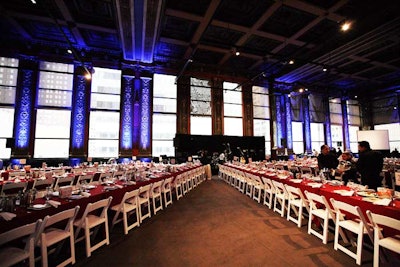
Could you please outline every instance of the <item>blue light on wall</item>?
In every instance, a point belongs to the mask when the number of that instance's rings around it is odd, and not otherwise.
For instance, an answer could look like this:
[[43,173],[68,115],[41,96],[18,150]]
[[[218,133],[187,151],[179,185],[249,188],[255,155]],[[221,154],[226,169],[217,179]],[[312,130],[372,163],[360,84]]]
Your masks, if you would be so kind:
[[140,135],[140,144],[142,149],[148,149],[150,146],[150,117],[151,119],[150,112],[150,92],[151,78],[143,77],[142,79],[141,77],[142,83],[142,92],[141,113]]
[[132,113],[133,109],[132,104],[132,97],[133,85],[134,77],[130,76],[123,76],[124,92],[122,102],[121,114],[122,120],[122,137],[120,143],[121,147],[126,150],[132,149]]
[[78,166],[82,161],[82,159],[80,158],[70,158],[70,166]]
[[311,141],[310,116],[310,108],[308,96],[305,96],[303,99],[303,110],[304,126],[305,142],[305,146],[306,152],[311,152]]
[[293,147],[292,125],[291,107],[291,103],[289,98],[288,95],[284,95],[283,97],[285,102],[285,112],[286,128],[287,144],[287,148],[288,148],[292,149]]
[[76,78],[77,84],[74,98],[75,102],[73,106],[72,115],[72,149],[82,149],[84,145],[85,129],[85,125],[87,120],[86,118],[85,109],[87,105],[86,100],[86,96],[85,92],[86,86],[86,77],[79,75]]
[[31,115],[31,111],[33,103],[33,99],[32,99],[34,95],[32,83],[34,71],[30,70],[21,70],[22,80],[21,97],[20,101],[16,104],[16,121],[15,125],[16,147],[20,149],[23,148],[28,148],[29,144],[30,134],[30,128],[32,116]]
[[283,138],[282,121],[282,115],[281,100],[281,96],[278,96],[277,94],[276,99],[276,125],[277,135],[278,147],[280,147],[279,142],[280,144],[280,140]]
[[139,78],[135,78],[137,79],[134,79],[134,98],[133,103],[134,101],[133,108],[133,142],[137,147],[139,143],[140,123],[140,101],[139,103],[140,95],[141,81]]

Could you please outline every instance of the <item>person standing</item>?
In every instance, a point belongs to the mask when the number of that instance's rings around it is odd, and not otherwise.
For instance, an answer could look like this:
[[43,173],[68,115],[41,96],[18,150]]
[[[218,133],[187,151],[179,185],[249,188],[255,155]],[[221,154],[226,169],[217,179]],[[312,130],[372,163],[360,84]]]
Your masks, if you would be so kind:
[[383,165],[383,157],[381,153],[377,151],[371,150],[369,142],[365,141],[358,142],[359,158],[357,162],[357,170],[361,175],[361,184],[366,185],[371,189],[375,189],[382,185],[382,178],[380,175],[382,171]]
[[321,146],[321,152],[318,156],[317,158],[318,162],[318,166],[320,170],[325,169],[323,168],[332,169],[336,169],[336,166],[337,168],[339,162],[335,153],[331,152],[329,146],[325,144]]

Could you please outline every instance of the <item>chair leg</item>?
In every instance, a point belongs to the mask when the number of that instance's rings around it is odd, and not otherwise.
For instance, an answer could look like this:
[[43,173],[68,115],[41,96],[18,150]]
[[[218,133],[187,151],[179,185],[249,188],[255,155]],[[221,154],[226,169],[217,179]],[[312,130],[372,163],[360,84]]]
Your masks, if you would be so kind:
[[88,227],[86,226],[84,230],[85,232],[85,237],[86,253],[87,257],[90,257],[91,255],[91,248],[90,235],[90,231]]

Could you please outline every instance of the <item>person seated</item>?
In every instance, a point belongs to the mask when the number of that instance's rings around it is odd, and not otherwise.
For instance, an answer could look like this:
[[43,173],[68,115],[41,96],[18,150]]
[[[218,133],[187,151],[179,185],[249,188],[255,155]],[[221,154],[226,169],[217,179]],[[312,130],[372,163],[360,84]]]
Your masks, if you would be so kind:
[[358,183],[357,175],[357,169],[356,162],[354,161],[352,153],[350,151],[346,151],[342,153],[340,162],[337,169],[335,171],[335,176],[341,176],[342,181],[346,184],[350,181],[353,182]]

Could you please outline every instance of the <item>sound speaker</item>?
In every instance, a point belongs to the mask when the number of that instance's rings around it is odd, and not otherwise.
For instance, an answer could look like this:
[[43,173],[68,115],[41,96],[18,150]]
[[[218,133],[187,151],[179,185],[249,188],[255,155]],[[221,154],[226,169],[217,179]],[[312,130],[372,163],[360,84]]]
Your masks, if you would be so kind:
[[287,147],[287,143],[286,138],[281,138],[281,147],[282,147],[286,148]]
[[7,138],[6,141],[6,148],[11,148],[12,150],[15,146],[15,138]]

